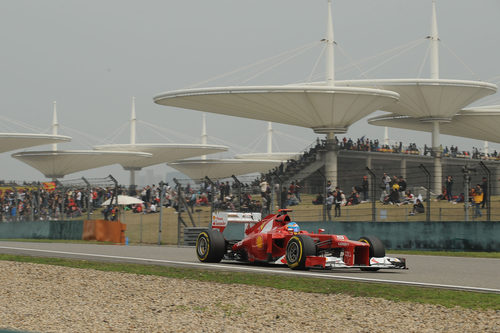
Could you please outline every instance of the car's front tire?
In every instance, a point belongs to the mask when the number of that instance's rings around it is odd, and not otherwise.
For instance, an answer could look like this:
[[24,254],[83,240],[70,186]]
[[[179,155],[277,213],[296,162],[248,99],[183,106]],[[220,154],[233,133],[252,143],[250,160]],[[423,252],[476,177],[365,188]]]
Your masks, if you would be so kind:
[[287,244],[286,251],[286,259],[288,267],[292,269],[306,269],[306,262],[307,256],[312,256],[316,255],[316,246],[312,238],[308,235],[298,234],[291,237]]
[[202,262],[216,263],[221,261],[226,251],[225,240],[222,234],[218,230],[212,229],[208,229],[210,230],[203,231],[199,234],[196,243],[196,252],[198,259]]
[[[385,247],[382,242],[378,237],[374,236],[364,236],[359,239],[360,242],[362,242],[366,243],[370,245],[369,250],[369,255],[370,259],[375,257],[376,258],[385,257]],[[364,267],[360,269],[363,271],[377,271],[380,269],[376,267]]]

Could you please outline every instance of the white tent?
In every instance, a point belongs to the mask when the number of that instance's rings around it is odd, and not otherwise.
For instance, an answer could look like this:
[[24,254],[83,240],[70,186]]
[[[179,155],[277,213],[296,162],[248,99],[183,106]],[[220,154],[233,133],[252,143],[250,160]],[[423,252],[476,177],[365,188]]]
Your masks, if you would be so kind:
[[58,143],[71,141],[71,137],[59,135],[43,134],[19,133],[0,133],[0,153],[42,145]]
[[228,149],[226,146],[205,144],[190,144],[164,143],[151,144],[114,144],[95,146],[94,149],[99,150],[127,151],[144,152],[151,154],[151,158],[145,159],[136,159],[123,161],[119,163],[126,169],[138,169],[162,163],[166,163],[188,158],[225,151]]
[[111,204],[126,205],[141,204],[144,202],[143,201],[137,198],[131,196],[123,195],[118,195],[117,197],[111,198],[105,201],[100,205],[103,206],[108,206]]
[[194,180],[202,179],[207,176],[212,179],[217,179],[228,178],[233,175],[238,176],[257,172],[259,173],[268,171],[281,163],[281,160],[259,160],[237,159],[220,159],[214,160],[207,159],[203,160],[187,160],[168,163],[168,165],[176,169]]
[[486,96],[493,94],[498,90],[495,84],[479,81],[436,79],[414,79],[390,79],[368,80],[336,81],[337,85],[360,87],[376,87],[381,89],[385,89],[397,92],[400,97],[398,103],[388,104],[380,109],[385,111],[408,116],[422,120],[446,120],[452,117],[463,108],[476,101]]
[[300,157],[301,153],[293,152],[274,152],[270,153],[255,153],[239,154],[234,156],[235,159],[240,159],[261,160],[276,160],[285,161],[291,159],[296,159]]
[[[452,117],[450,121],[442,124],[440,129],[442,134],[464,137],[475,139],[500,143],[500,105],[498,106],[491,106],[468,108],[461,111]],[[388,114],[369,119],[369,123],[373,125],[406,129],[419,131],[432,132],[433,128],[432,124],[427,122],[422,122],[412,117],[404,116],[393,114]]]
[[142,152],[108,151],[84,150],[54,150],[50,151],[32,151],[16,153],[12,154],[12,157],[16,158],[38,170],[48,178],[61,178],[68,174],[127,161],[137,159],[146,159],[151,157],[151,154]]

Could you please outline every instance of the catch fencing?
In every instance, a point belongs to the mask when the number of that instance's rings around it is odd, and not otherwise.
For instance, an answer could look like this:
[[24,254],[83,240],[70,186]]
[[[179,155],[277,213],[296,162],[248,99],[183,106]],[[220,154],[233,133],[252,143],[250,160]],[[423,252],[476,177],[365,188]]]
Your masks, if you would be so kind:
[[[444,180],[451,175],[453,180],[451,201],[442,191],[437,193],[432,191],[433,169],[427,165],[409,165],[403,169],[398,163],[388,162],[384,164],[378,163],[367,169],[363,160],[357,165],[346,166],[340,163],[338,184],[345,196],[345,201],[339,206],[340,216],[335,216],[335,206],[329,211],[324,199],[327,195],[326,179],[322,168],[310,173],[303,173],[299,170],[287,178],[268,173],[263,175],[239,176],[222,179],[176,179],[172,182],[155,184],[144,211],[135,212],[132,206],[119,211],[115,217],[127,225],[126,235],[132,243],[159,244],[182,244],[185,238],[184,229],[209,226],[212,212],[222,211],[260,212],[263,216],[276,212],[281,206],[292,210],[291,215],[294,221],[343,222],[413,222],[417,221],[440,222],[450,222],[463,221],[472,223],[480,221],[500,221],[500,191],[497,176],[494,169],[478,160],[469,160],[455,165],[443,164],[443,190],[447,190]],[[2,207],[19,207],[20,202],[24,206],[22,215],[17,209],[16,215],[2,209],[1,220],[5,222],[98,218],[103,218],[102,201],[116,194],[131,194],[142,198],[143,186],[133,191],[115,182],[111,176],[99,179],[81,179],[56,183],[53,205],[49,205],[42,193],[48,193],[40,184],[28,185],[3,184]],[[406,183],[406,191],[423,200],[424,212],[414,212],[414,200],[404,200],[404,191],[399,192],[399,203],[385,200],[389,194],[381,179],[385,173],[391,177],[402,177]],[[487,194],[485,202],[478,206],[473,202],[471,190],[479,184],[485,186]],[[72,198],[79,190],[82,196],[75,212],[67,208]],[[270,186],[263,197],[260,186],[263,178]],[[365,175],[368,181],[368,192],[363,194],[362,182]],[[91,199],[97,187],[103,191],[97,200]],[[288,193],[292,182],[299,187],[292,193]],[[319,195],[323,197],[322,203],[314,204]],[[146,210],[152,203],[156,209]],[[10,185],[11,191],[5,191]],[[366,193],[368,200],[363,200]],[[286,195],[282,195],[284,187]]]

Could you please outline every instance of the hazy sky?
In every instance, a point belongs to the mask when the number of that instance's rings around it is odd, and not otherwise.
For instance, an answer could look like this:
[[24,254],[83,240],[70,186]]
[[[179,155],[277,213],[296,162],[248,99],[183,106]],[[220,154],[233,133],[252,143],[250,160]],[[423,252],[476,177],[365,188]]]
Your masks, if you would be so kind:
[[[324,64],[320,61],[315,67],[323,47],[319,42],[326,34],[326,0],[174,0],[140,1],[2,0],[0,4],[0,88],[1,132],[19,132],[27,130],[4,119],[25,123],[48,133],[52,115],[52,102],[57,101],[61,134],[72,136],[74,142],[60,145],[59,149],[89,149],[93,144],[129,142],[128,122],[132,96],[136,96],[137,119],[155,126],[138,125],[137,142],[200,142],[201,112],[158,106],[151,101],[154,95],[170,90],[181,89],[314,42],[318,45],[282,66],[272,67],[286,56],[272,63],[205,84],[215,86],[243,84],[282,84],[323,79]],[[429,77],[426,38],[430,34],[431,0],[334,0],[333,10],[336,47],[336,79]],[[437,11],[440,40],[441,78],[482,80],[500,83],[500,0],[437,0]],[[265,151],[266,122],[207,114],[209,143],[232,142],[237,153]],[[274,124],[276,141],[274,151],[301,151],[317,137],[310,129]],[[0,155],[2,166],[0,179],[31,180],[45,179],[41,173],[4,153]],[[128,173],[116,165],[70,175],[65,178],[98,177],[111,173],[124,183],[128,183]],[[351,127],[347,135],[353,137],[383,138],[383,128],[369,125],[363,120]],[[390,129],[390,139],[430,144],[430,134]],[[388,53],[365,63],[361,60],[418,40],[424,41],[420,45],[372,70],[398,52]],[[483,147],[483,142],[442,135],[443,145],[459,144],[460,148]],[[163,176],[169,169],[163,165],[144,169],[138,176],[153,172]],[[476,105],[500,104],[500,93],[479,101]],[[273,69],[249,80],[268,66]],[[500,145],[490,143],[490,149],[500,150]],[[36,150],[51,148],[47,146],[27,149]],[[358,69],[368,72],[363,76]]]

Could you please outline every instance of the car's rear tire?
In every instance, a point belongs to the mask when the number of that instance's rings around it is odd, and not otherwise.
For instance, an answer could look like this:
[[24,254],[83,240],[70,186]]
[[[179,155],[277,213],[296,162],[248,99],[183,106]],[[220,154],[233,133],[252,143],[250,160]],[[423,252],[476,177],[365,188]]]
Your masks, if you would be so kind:
[[291,237],[287,244],[286,251],[286,259],[288,267],[295,270],[301,270],[306,269],[306,260],[307,256],[312,256],[316,255],[316,246],[313,240],[310,236],[302,234],[298,234]]
[[[369,257],[372,258],[385,257],[385,247],[382,242],[378,237],[374,236],[364,236],[359,239],[360,242],[362,242],[366,243],[370,245],[369,250]],[[372,267],[364,267],[360,269],[363,271],[378,271],[379,269],[380,268]]]
[[224,256],[226,249],[225,240],[221,232],[217,230],[213,229],[208,229],[210,230],[203,231],[198,235],[196,243],[196,252],[198,259],[202,262],[216,263],[221,261]]

